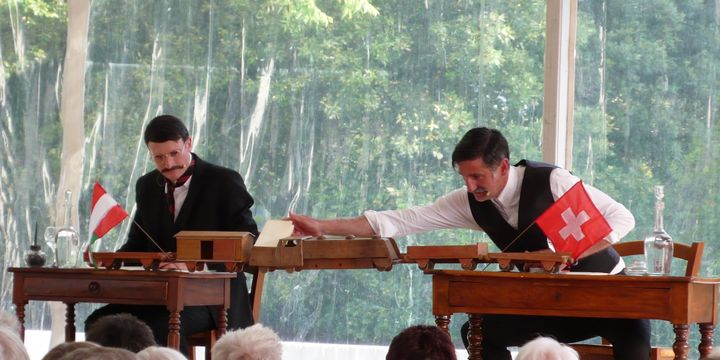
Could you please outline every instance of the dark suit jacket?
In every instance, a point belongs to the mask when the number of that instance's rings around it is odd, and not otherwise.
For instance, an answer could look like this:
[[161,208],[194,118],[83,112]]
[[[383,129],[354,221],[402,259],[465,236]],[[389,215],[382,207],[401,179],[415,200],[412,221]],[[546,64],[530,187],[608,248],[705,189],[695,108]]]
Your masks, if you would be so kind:
[[[137,208],[134,219],[160,246],[164,252],[176,252],[175,234],[181,230],[232,231],[246,231],[258,236],[258,230],[250,209],[254,202],[247,190],[240,174],[233,170],[208,163],[194,155],[196,160],[195,168],[191,178],[187,196],[175,222],[168,210],[168,205],[165,193],[165,179],[157,169],[139,178],[136,185],[136,204]],[[231,307],[228,312],[229,320],[227,325],[231,328],[245,327],[253,323],[244,275],[239,273],[238,278],[232,281]],[[127,242],[117,251],[142,252],[158,252],[159,250],[134,223],[130,229]]]

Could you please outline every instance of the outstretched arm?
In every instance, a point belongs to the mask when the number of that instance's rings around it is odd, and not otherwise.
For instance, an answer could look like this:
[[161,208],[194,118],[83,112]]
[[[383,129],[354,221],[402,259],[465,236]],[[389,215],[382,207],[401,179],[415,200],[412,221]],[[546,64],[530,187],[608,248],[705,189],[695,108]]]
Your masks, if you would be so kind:
[[287,219],[291,220],[295,229],[293,235],[299,236],[343,235],[341,236],[353,235],[361,237],[369,237],[376,234],[365,217],[361,216],[350,218],[318,219],[304,215],[290,213]]

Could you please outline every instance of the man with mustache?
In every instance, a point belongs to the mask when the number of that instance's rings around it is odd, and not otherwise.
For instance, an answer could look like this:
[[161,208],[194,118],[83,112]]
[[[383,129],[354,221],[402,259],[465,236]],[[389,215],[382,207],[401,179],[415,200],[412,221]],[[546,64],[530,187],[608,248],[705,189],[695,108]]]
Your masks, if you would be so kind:
[[[173,115],[160,115],[149,122],[144,133],[144,140],[156,169],[139,178],[136,184],[136,211],[133,224],[129,232],[127,242],[119,248],[119,252],[176,252],[175,234],[182,230],[209,231],[247,231],[257,236],[258,230],[250,209],[254,202],[238,172],[206,162],[192,152],[192,139],[182,121]],[[158,344],[167,344],[169,312],[162,306],[137,306],[118,304],[109,304],[93,312],[84,323],[86,331],[99,317],[119,313],[131,313],[149,325]],[[186,336],[216,328],[219,323],[216,308],[204,306],[190,306],[181,311],[181,339],[180,350],[187,355]],[[239,272],[236,279],[231,280],[231,306],[228,310],[228,328],[233,329],[247,327],[253,323],[249,297],[243,272]],[[225,270],[224,265],[209,266],[214,270]]]
[[[367,211],[360,217],[322,220],[291,213],[288,218],[293,222],[296,235],[343,235],[395,237],[437,229],[464,228],[486,232],[499,249],[510,252],[550,251],[549,241],[539,228],[532,222],[580,179],[565,170],[545,163],[523,160],[514,165],[509,163],[509,147],[505,138],[498,130],[481,127],[469,130],[456,146],[452,155],[452,164],[464,181],[466,186],[438,198],[433,204],[401,210]],[[497,315],[484,315],[482,327],[482,355],[484,359],[499,360],[511,360],[508,346],[520,346],[540,335],[553,337],[562,342],[575,342],[599,336],[606,338],[613,344],[614,358],[620,360],[648,360],[650,349],[650,326],[648,320],[614,319]],[[634,227],[634,217],[625,207],[594,187],[585,185],[588,194],[613,229],[608,236],[584,252],[570,270],[615,273],[623,272],[624,262],[610,245],[618,241]],[[463,327],[462,336],[467,347],[467,322]],[[528,231],[522,232],[532,224]]]

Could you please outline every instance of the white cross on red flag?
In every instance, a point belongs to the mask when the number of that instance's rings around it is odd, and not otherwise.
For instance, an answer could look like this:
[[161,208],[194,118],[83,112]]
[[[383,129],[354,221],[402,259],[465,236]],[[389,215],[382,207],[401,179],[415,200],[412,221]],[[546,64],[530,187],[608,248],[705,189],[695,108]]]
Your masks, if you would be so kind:
[[556,252],[569,252],[575,260],[586,250],[609,234],[612,230],[607,221],[594,204],[587,193],[581,181],[579,181],[566,192],[541,215],[535,220],[539,227],[552,242]]

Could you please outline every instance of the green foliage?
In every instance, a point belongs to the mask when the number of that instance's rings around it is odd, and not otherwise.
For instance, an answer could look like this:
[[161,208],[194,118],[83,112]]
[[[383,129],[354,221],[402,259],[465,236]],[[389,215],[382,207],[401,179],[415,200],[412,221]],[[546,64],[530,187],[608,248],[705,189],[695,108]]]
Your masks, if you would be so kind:
[[[289,210],[325,217],[356,215],[367,209],[382,210],[424,204],[463,184],[450,165],[449,157],[458,138],[472,126],[499,127],[510,141],[512,161],[542,158],[543,75],[546,1],[422,1],[313,0],[225,1],[162,0],[158,1],[94,1],[91,8],[85,94],[86,156],[82,171],[85,186],[80,205],[81,230],[87,224],[89,184],[97,180],[130,211],[134,208],[134,180],[152,168],[140,137],[144,124],[158,113],[172,113],[188,121],[199,156],[240,171],[256,201],[253,211],[258,223],[285,216]],[[640,239],[651,229],[653,216],[652,185],[666,185],[666,230],[680,242],[706,241],[705,274],[717,274],[718,182],[718,60],[720,56],[716,4],[705,1],[592,1],[579,1],[576,61],[573,172],[626,205],[636,215],[637,229],[627,237]],[[56,95],[64,56],[68,9],[62,1],[4,1],[0,7],[0,46],[4,70],[2,128],[4,143],[0,177],[2,241],[14,234],[14,245],[27,240],[32,216],[46,222],[57,183],[62,136]],[[269,275],[263,306],[263,321],[289,340],[387,344],[395,333],[408,325],[432,322],[429,278],[413,266],[397,265],[389,272],[368,271],[276,272]],[[484,235],[464,230],[448,230],[397,239],[401,249],[414,244],[464,244],[487,240]],[[109,251],[124,241],[127,223],[107,237],[102,246]],[[669,343],[672,331],[659,323],[654,334],[659,342]],[[459,345],[459,319],[453,319],[453,335]]]

